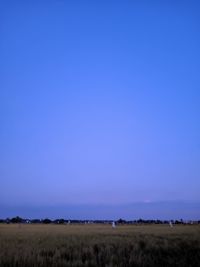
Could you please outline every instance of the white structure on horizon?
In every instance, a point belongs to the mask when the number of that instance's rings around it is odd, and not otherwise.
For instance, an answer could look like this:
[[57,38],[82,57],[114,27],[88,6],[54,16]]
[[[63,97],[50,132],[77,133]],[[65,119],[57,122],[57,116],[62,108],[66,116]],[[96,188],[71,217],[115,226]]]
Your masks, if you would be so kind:
[[169,222],[170,227],[173,227],[172,221]]
[[116,226],[115,222],[113,220],[112,224],[112,228],[115,228]]

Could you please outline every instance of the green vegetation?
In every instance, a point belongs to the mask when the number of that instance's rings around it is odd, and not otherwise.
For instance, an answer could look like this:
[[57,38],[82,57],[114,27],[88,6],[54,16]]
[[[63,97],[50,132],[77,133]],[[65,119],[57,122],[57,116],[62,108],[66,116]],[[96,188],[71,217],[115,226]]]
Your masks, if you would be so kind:
[[107,267],[117,266],[122,267],[148,267],[152,266],[167,267],[171,266],[176,267],[186,267],[199,266],[200,262],[200,225],[178,225],[172,228],[167,225],[121,225],[116,227],[116,229],[112,229],[110,225],[99,225],[95,224],[85,225],[55,225],[49,224],[45,225],[19,224],[0,224],[0,266],[3,267],[60,267],[74,266]]

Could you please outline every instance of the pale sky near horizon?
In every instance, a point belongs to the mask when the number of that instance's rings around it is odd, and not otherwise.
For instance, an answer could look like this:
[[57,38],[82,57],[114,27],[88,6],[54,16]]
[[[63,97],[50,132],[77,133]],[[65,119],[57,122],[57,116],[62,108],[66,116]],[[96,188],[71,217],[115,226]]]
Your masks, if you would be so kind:
[[165,201],[200,202],[200,49],[200,5],[199,1],[67,1],[58,0],[25,1],[1,1],[0,6],[0,193],[0,205],[6,206],[75,205],[119,205],[138,202],[156,202]]

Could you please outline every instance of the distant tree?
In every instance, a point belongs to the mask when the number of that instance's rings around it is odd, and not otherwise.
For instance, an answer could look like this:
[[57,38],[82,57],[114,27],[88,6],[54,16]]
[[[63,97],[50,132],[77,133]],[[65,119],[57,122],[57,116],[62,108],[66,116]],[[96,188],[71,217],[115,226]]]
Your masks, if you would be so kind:
[[18,216],[15,217],[10,220],[11,223],[22,223],[23,221],[23,219]]
[[42,221],[44,224],[50,224],[52,221],[49,219],[47,218]]
[[65,222],[65,220],[63,219],[57,219],[53,221],[55,224],[64,224]]
[[127,221],[120,218],[117,222],[119,224],[125,224],[126,222]]

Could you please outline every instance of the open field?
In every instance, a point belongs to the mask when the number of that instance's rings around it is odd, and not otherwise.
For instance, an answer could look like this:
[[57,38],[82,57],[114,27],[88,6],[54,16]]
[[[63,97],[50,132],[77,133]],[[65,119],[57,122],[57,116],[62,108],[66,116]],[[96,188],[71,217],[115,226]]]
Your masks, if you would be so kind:
[[7,224],[0,224],[0,267],[40,267],[89,266],[109,267],[114,266],[126,267],[131,266],[141,267],[156,266],[162,267],[166,266],[195,267],[200,266],[200,225],[177,225],[171,229],[168,225],[121,225],[116,227],[116,229],[112,229],[110,225],[100,225],[96,224],[82,225],[49,225]]

